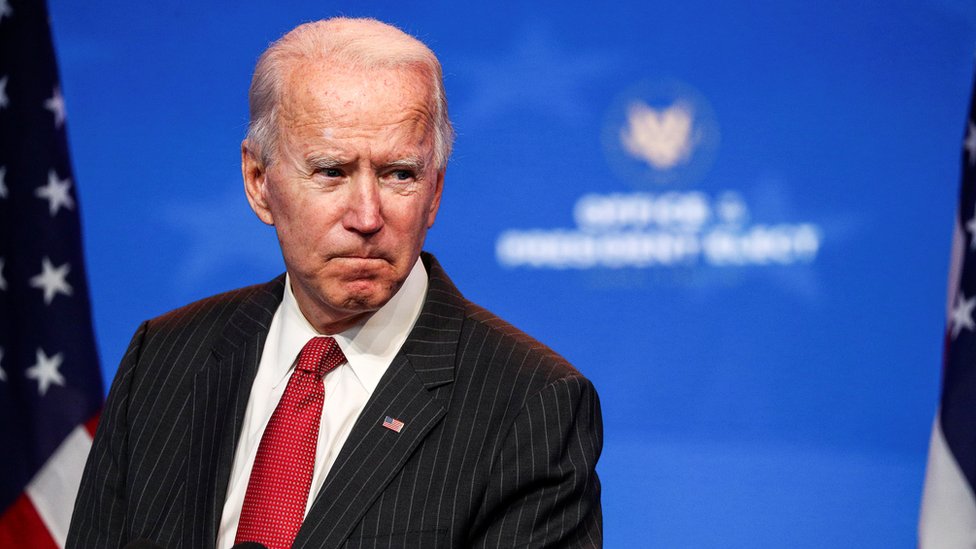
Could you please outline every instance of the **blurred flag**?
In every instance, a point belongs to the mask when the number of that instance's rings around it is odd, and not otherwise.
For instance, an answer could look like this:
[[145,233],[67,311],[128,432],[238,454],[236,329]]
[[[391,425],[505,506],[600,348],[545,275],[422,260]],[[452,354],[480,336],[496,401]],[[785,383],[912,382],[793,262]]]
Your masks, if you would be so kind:
[[61,95],[45,2],[35,0],[0,0],[0,547],[62,547],[103,393],[94,341],[81,244],[78,204],[67,148],[64,101]]
[[936,549],[971,548],[976,547],[976,439],[976,202],[976,88],[974,88],[962,150],[962,177],[959,204],[955,223],[949,279],[941,404],[933,429],[919,523],[919,547]]

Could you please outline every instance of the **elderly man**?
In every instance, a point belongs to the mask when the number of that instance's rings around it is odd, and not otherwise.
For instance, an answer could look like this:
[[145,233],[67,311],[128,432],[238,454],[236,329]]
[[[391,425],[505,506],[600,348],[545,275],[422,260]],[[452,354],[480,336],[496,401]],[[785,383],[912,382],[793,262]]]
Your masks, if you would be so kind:
[[271,282],[212,297],[141,324],[119,368],[85,471],[68,539],[71,548],[119,547],[138,540],[168,548],[225,547],[255,541],[270,547],[489,547],[598,546],[602,544],[600,486],[594,469],[603,444],[599,403],[592,385],[559,355],[461,296],[436,260],[420,250],[438,211],[452,139],[439,61],[424,44],[394,28],[373,20],[336,19],[300,25],[271,46],[259,59],[250,88],[251,124],[241,150],[246,198],[259,218],[276,229],[287,272]]

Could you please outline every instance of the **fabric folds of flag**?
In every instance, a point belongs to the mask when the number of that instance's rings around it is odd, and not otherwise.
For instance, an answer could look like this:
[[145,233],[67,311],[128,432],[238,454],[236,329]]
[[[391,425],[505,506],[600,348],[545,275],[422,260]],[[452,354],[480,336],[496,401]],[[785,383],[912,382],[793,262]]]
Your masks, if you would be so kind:
[[947,315],[943,364],[943,383],[940,407],[933,427],[919,523],[919,547],[936,549],[976,548],[976,424],[976,279],[976,88],[974,88],[962,150],[962,179],[953,239],[947,299]]
[[70,517],[104,392],[94,342],[81,239],[77,200],[67,147],[65,115],[45,3],[38,0],[0,0],[0,446],[0,547],[63,547]]

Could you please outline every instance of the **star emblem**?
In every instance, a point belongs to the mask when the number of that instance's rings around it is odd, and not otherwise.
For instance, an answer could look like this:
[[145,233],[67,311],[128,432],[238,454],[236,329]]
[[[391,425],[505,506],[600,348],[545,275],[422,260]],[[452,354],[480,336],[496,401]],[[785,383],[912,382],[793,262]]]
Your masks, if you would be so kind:
[[968,161],[969,165],[976,165],[976,125],[971,120],[968,125],[968,129],[966,138],[964,142],[964,148],[967,152]]
[[0,257],[0,290],[7,290],[7,283],[3,275],[4,262],[4,258]]
[[44,257],[42,261],[42,272],[30,279],[30,286],[43,290],[45,304],[49,305],[57,294],[63,294],[71,297],[73,289],[66,281],[66,277],[70,269],[70,264],[66,263],[56,268],[51,263],[47,257]]
[[962,293],[961,295],[957,296],[956,303],[951,312],[951,323],[952,338],[955,339],[963,329],[972,330],[976,327],[976,323],[973,318],[973,311],[976,306],[976,296],[966,299]]
[[5,16],[11,19],[13,11],[9,4],[9,0],[0,0],[0,23]]
[[70,195],[71,180],[68,178],[61,180],[56,173],[53,169],[49,171],[47,185],[39,187],[35,190],[35,196],[49,201],[49,211],[52,218],[62,206],[68,209],[73,209],[74,205],[73,199]]
[[58,369],[62,365],[63,361],[62,353],[57,353],[49,358],[40,347],[36,352],[37,362],[32,366],[26,370],[25,375],[28,379],[35,379],[38,383],[38,389],[41,396],[45,395],[51,384],[65,386],[65,379]]
[[58,129],[63,125],[66,113],[64,100],[61,94],[59,87],[56,86],[53,91],[52,97],[46,100],[44,104],[45,108],[54,114],[55,121],[55,125]]
[[[6,93],[6,86],[8,82],[9,76],[5,76],[2,78],[0,78],[0,109],[9,106],[9,99]],[[2,18],[2,11],[0,11],[0,18]],[[1,3],[4,0],[0,0]]]
[[970,220],[966,222],[965,227],[971,234],[970,243],[970,249],[976,250],[976,214]]
[[8,198],[9,191],[5,183],[6,170],[6,166],[0,166],[0,198]]
[[[5,370],[4,371],[1,365],[0,368],[0,381],[7,381],[7,376]],[[0,347],[0,362],[2,362],[4,352],[2,347]]]

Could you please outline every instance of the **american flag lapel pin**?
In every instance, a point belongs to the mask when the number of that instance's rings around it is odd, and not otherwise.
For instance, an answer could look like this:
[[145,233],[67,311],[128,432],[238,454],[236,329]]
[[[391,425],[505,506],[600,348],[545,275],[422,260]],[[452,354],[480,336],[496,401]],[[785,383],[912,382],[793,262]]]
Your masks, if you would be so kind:
[[401,420],[397,419],[390,416],[386,416],[382,424],[382,426],[395,432],[398,433],[402,430],[405,424]]

